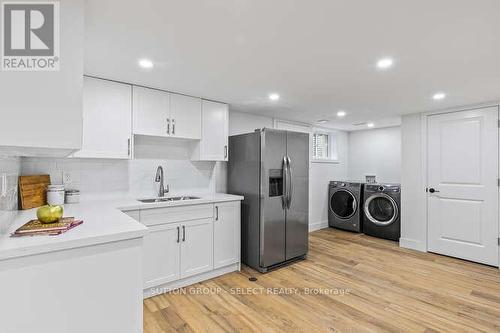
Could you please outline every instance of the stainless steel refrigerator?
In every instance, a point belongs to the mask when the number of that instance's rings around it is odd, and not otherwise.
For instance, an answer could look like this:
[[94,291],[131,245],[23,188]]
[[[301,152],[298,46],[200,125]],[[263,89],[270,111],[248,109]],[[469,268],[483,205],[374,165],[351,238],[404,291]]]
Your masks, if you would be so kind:
[[260,271],[264,272],[305,257],[308,250],[309,135],[304,133],[277,130],[265,128],[251,133],[229,137],[228,192],[244,196],[241,208],[241,238],[241,254],[243,263]]

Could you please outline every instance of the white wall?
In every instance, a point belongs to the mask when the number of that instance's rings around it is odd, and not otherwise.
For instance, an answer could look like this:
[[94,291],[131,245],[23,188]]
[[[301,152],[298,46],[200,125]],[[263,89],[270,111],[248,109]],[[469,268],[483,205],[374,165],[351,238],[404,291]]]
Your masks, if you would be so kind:
[[365,175],[377,175],[377,182],[386,183],[401,183],[401,127],[389,127],[387,128],[373,129],[349,132],[349,163],[348,177],[350,180],[365,181]]
[[[339,154],[339,159],[338,163],[317,163],[313,162],[310,164],[309,211],[309,230],[315,230],[328,227],[328,188],[329,182],[333,180],[346,179],[347,175],[348,151],[348,136],[347,132],[341,131],[337,131],[337,135]],[[250,132],[262,127],[273,128],[274,124],[273,118],[269,117],[257,116],[250,114],[231,111],[229,115],[230,125],[229,131],[232,135]]]
[[348,178],[348,156],[349,152],[348,143],[348,133],[343,131],[337,131],[338,149],[338,163],[324,163],[312,162],[310,172],[310,230],[315,230],[328,227],[328,200],[329,182],[333,180],[344,180]]
[[422,162],[422,120],[420,114],[402,116],[401,132],[402,136],[402,144],[401,193],[401,231],[400,246],[414,249],[422,251],[426,251],[427,233],[426,222],[426,218],[424,214],[424,198],[422,194],[423,189],[421,185],[423,169]]
[[273,118],[269,117],[254,115],[249,113],[237,112],[231,111],[229,115],[229,135],[234,135],[247,133],[252,132],[256,129],[263,128],[273,128]]

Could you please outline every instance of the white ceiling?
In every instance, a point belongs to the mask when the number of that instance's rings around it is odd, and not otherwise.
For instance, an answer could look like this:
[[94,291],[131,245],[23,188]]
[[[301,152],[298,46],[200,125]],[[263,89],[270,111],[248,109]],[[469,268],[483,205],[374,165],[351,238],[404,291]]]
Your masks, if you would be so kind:
[[[398,124],[403,114],[484,102],[500,99],[500,0],[271,0],[141,0],[86,0],[85,73],[93,75],[141,84],[226,102],[235,110],[312,123],[319,119],[332,119],[325,126],[347,129],[365,128],[351,124],[373,121],[377,127]],[[377,59],[389,56],[394,58],[395,66],[387,71],[379,71],[375,65]],[[138,58],[150,58],[156,66],[150,72],[137,67]],[[448,94],[445,100],[437,102],[430,97],[439,90]],[[267,97],[270,92],[278,92],[282,96],[278,102],[271,102]],[[340,108],[349,113],[342,120],[334,116]]]

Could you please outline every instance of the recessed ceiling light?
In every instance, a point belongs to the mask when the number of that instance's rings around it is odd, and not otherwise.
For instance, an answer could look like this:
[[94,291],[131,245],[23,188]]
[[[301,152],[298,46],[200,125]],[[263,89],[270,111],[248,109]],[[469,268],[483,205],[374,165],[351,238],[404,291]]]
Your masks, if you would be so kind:
[[346,114],[346,112],[342,110],[341,110],[337,112],[337,116],[340,117],[344,117]]
[[323,124],[328,122],[328,120],[324,119],[320,119],[322,120],[318,120],[317,123],[319,124]]
[[378,59],[377,66],[380,69],[387,69],[393,66],[394,60],[390,58],[384,58],[379,60]]
[[276,93],[273,93],[269,94],[269,99],[273,101],[276,101],[280,99],[280,95]]
[[152,61],[148,59],[140,59],[138,63],[139,63],[139,66],[146,69],[150,69],[154,67],[154,65]]
[[370,122],[368,124],[367,122],[367,127],[370,128],[374,127],[374,123]]
[[445,98],[446,96],[446,94],[442,92],[437,92],[439,93],[435,93],[432,98],[435,100],[441,100]]

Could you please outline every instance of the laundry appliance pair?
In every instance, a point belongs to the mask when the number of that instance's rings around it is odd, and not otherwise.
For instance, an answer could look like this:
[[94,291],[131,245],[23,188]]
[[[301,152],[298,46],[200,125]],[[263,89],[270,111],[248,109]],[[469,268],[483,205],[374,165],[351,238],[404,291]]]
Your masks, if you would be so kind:
[[376,237],[398,241],[400,237],[400,214],[401,188],[399,184],[366,184],[358,182],[342,181],[331,181],[329,191],[329,226],[340,229],[355,232],[361,232]]

